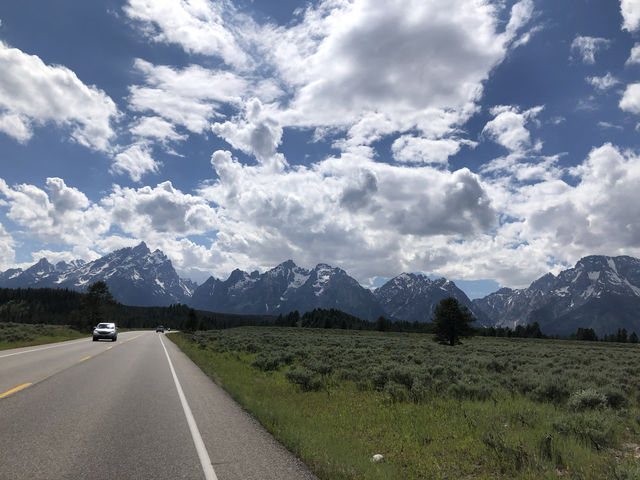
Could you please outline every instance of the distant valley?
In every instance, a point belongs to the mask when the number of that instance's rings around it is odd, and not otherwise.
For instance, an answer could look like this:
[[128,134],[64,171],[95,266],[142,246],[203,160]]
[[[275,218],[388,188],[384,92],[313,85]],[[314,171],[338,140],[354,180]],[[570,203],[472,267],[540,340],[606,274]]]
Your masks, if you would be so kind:
[[181,303],[200,309],[225,313],[266,314],[284,314],[296,310],[302,313],[317,308],[334,308],[373,322],[381,315],[396,320],[424,322],[430,320],[435,306],[444,298],[451,296],[470,309],[480,326],[501,326],[513,328],[535,322],[539,323],[544,333],[551,335],[568,335],[580,328],[593,328],[598,334],[609,333],[619,328],[640,332],[640,259],[624,256],[613,257],[591,256],[581,259],[574,268],[563,271],[557,276],[548,273],[524,289],[501,289],[481,299],[470,300],[453,282],[443,278],[432,280],[422,274],[402,273],[374,291],[364,288],[344,270],[321,263],[312,269],[301,268],[289,260],[264,273],[235,270],[225,281],[211,277],[201,285],[180,278],[167,257],[159,249],[152,252],[142,243],[135,247],[120,249],[92,262],[75,261],[53,264],[43,259],[27,269],[10,269],[0,274],[0,288],[65,288],[82,291],[91,283],[102,279],[107,283],[115,299],[124,304],[143,306],[164,306]]

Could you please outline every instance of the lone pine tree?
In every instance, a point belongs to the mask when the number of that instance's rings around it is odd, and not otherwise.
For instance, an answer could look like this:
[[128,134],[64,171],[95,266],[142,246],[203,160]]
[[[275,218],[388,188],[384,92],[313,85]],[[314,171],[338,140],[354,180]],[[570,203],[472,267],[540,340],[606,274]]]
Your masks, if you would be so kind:
[[435,308],[433,321],[435,325],[434,331],[435,335],[434,340],[444,344],[448,344],[451,346],[461,343],[460,338],[468,337],[474,332],[470,324],[475,320],[468,308],[459,304],[458,300],[452,297],[447,297],[441,301],[439,305]]

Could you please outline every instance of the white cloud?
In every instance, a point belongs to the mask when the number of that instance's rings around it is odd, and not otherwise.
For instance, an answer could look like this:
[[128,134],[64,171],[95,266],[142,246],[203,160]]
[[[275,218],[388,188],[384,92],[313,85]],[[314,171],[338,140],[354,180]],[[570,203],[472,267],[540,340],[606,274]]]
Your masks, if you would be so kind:
[[0,131],[12,137],[20,143],[25,143],[32,137],[33,133],[29,120],[25,117],[19,114],[13,113],[7,113],[0,116]]
[[15,263],[15,252],[14,248],[16,243],[11,235],[7,232],[2,224],[0,224],[0,271],[6,270],[6,269],[14,267]]
[[[637,224],[635,206],[640,200],[640,192],[637,187],[640,177],[640,158],[628,152],[624,153],[609,143],[593,149],[583,163],[567,172],[561,169],[551,170],[539,181],[522,183],[514,177],[498,177],[486,188],[496,208],[505,220],[494,236],[494,241],[501,238],[512,244],[513,248],[530,254],[543,273],[551,269],[541,260],[553,258],[558,266],[563,262],[571,264],[583,256],[596,253],[637,255],[640,251],[640,228]],[[524,285],[534,277],[523,276],[518,280],[519,273],[512,272],[499,281],[509,285],[505,280],[510,278],[513,286]],[[568,172],[576,178],[575,184],[570,185],[562,179]],[[478,251],[488,247],[479,246]]]
[[203,234],[216,228],[217,218],[216,212],[201,198],[184,193],[174,188],[171,182],[167,181],[159,184],[154,188],[147,186],[138,189],[126,188],[115,185],[111,194],[101,200],[101,205],[109,214],[112,223],[118,226],[121,230],[138,238],[143,238],[157,241],[162,236],[174,238],[192,234]]
[[308,167],[298,167],[281,172],[274,172],[263,166],[244,166],[228,152],[218,151],[212,155],[212,164],[218,175],[218,180],[200,190],[199,194],[216,205],[220,220],[215,245],[216,249],[230,254],[239,262],[245,261],[264,266],[272,265],[290,257],[304,265],[322,261],[340,265],[361,279],[376,274],[396,274],[415,254],[414,243],[422,246],[423,240],[444,237],[466,238],[491,228],[495,220],[495,213],[478,177],[465,169],[452,172],[426,167],[394,166],[373,161],[357,153],[344,153],[340,158],[331,158]]
[[180,125],[194,133],[202,133],[208,128],[210,119],[220,115],[217,110],[222,103],[239,104],[241,95],[249,89],[246,81],[230,72],[217,72],[195,65],[179,70],[166,66],[156,66],[138,58],[135,62],[135,68],[144,75],[145,85],[135,85],[130,87],[130,108],[135,111],[152,112],[175,125]]
[[[246,105],[246,109],[242,116],[223,123],[213,123],[212,131],[227,141],[231,146],[248,154],[255,156],[260,162],[264,163],[276,157],[276,150],[281,141],[283,130],[278,122],[258,99],[253,99]],[[283,164],[283,157],[278,159],[278,163]]]
[[622,110],[632,113],[636,114],[640,114],[640,83],[635,83],[627,86],[625,91],[620,101],[619,106]]
[[46,180],[47,192],[35,186],[26,184],[9,187],[4,180],[0,179],[0,195],[6,198],[9,208],[7,217],[20,226],[24,227],[28,236],[44,242],[62,243],[82,245],[91,245],[95,240],[108,231],[109,224],[102,209],[91,204],[85,195],[76,188],[68,187],[62,179],[54,177]]
[[614,124],[610,122],[603,121],[599,121],[598,124],[600,127],[608,129],[612,129],[623,130],[624,128],[622,126]]
[[632,48],[629,57],[625,63],[625,65],[631,65],[640,64],[640,43],[636,43]]
[[[7,216],[33,238],[77,246],[73,254],[57,252],[61,259],[90,257],[144,240],[153,248],[162,248],[182,274],[203,280],[208,274],[224,276],[234,268],[265,269],[291,257],[300,265],[311,266],[321,261],[340,266],[363,282],[374,275],[392,276],[402,271],[428,271],[454,278],[494,278],[503,285],[524,286],[539,275],[592,253],[640,255],[640,228],[635,207],[640,201],[640,157],[607,144],[592,150],[583,163],[568,171],[559,167],[558,157],[522,158],[514,154],[494,161],[478,176],[465,169],[451,172],[426,166],[391,165],[375,161],[360,152],[347,153],[304,167],[287,168],[277,173],[266,165],[245,166],[226,151],[216,151],[211,159],[218,176],[194,194],[183,193],[168,182],[136,189],[117,187],[95,205],[85,195],[58,178],[47,179],[47,192],[29,184],[10,187],[0,181],[0,195],[6,199]],[[0,228],[0,243],[13,244]],[[563,180],[569,174],[576,180],[570,183]],[[200,244],[189,238],[196,234]],[[114,229],[127,236],[113,235]]]
[[[498,106],[491,109],[491,114],[494,115],[494,119],[488,122],[483,129],[482,134],[513,152],[523,152],[531,148],[532,144],[529,131],[526,127],[527,122],[533,121],[543,108],[542,106],[537,106],[521,112],[518,107],[510,106]],[[535,149],[539,149],[539,142],[532,146]]]
[[283,81],[293,93],[293,99],[281,123],[311,126],[336,126],[349,128],[373,116],[388,125],[384,131],[406,131],[416,127],[428,130],[431,119],[438,116],[445,118],[448,130],[468,118],[475,110],[482,86],[491,69],[504,58],[508,45],[518,29],[525,24],[531,12],[528,0],[519,3],[523,8],[514,8],[507,33],[497,32],[496,9],[487,3],[468,0],[423,0],[380,2],[369,0],[360,0],[353,2],[323,2],[315,8],[308,8],[302,22],[290,28],[266,28],[260,33],[266,58],[275,65]]
[[164,144],[168,142],[178,142],[186,140],[188,136],[179,134],[176,131],[173,125],[169,122],[160,117],[152,116],[154,117],[143,117],[131,126],[130,131],[134,136],[144,139],[154,139]]
[[128,174],[133,181],[139,182],[144,174],[149,173],[157,173],[159,164],[153,158],[151,154],[151,149],[145,142],[131,145],[121,152],[116,155],[111,170],[112,173],[121,174]]
[[89,148],[106,151],[110,148],[110,141],[114,134],[111,124],[112,119],[117,115],[117,108],[113,101],[102,91],[93,86],[87,86],[79,80],[75,73],[63,66],[48,66],[37,56],[27,54],[0,41],[0,87],[0,130],[23,143],[30,139],[33,133],[33,127],[51,122],[61,127],[71,128],[71,139]]
[[611,88],[620,83],[620,81],[608,72],[603,76],[599,77],[595,76],[587,77],[586,81],[597,89],[601,91],[605,91]]
[[583,36],[578,35],[573,41],[571,45],[571,49],[572,55],[577,55],[582,62],[588,64],[595,64],[595,58],[597,53],[601,50],[608,48],[611,42],[607,39],[597,37]]
[[506,30],[506,34],[511,38],[515,37],[519,30],[529,22],[534,13],[534,5],[533,0],[524,0],[513,4],[511,11],[511,15]]
[[623,19],[623,23],[622,28],[631,32],[637,31],[640,26],[640,5],[637,0],[621,0],[620,8]]
[[238,42],[237,34],[233,25],[228,22],[232,16],[237,18],[231,4],[225,0],[216,2],[205,0],[129,0],[123,9],[130,18],[139,22],[143,26],[145,34],[154,41],[178,44],[188,53],[192,53],[219,56],[224,62],[235,67],[242,68],[248,65],[250,59]]
[[468,145],[475,146],[474,142],[464,141],[459,141],[451,138],[445,139],[430,139],[417,137],[409,135],[403,135],[394,141],[391,148],[394,157],[398,162],[409,163],[438,164],[447,165],[449,157],[458,153],[463,143]]

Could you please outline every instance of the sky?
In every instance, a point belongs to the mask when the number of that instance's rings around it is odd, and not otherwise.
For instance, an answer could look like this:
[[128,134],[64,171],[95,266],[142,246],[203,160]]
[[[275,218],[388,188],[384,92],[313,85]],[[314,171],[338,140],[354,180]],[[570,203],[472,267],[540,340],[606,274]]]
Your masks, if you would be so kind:
[[305,268],[324,262],[344,269],[364,286],[375,286],[405,271],[453,278],[474,298],[503,286],[522,288],[545,273],[563,271],[585,255],[640,255],[640,0],[550,0],[275,0],[106,0],[99,2],[31,0],[0,3],[0,270],[31,265],[44,256],[50,261],[89,260],[142,241],[165,252],[180,275],[200,283],[211,275],[223,279],[235,268],[264,271],[290,258]]

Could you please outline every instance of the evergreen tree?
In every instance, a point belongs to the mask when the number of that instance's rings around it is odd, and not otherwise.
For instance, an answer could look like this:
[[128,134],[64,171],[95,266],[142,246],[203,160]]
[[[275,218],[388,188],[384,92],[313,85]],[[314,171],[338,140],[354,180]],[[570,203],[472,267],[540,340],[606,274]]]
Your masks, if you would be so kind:
[[76,325],[82,329],[85,327],[92,327],[106,320],[108,307],[115,303],[106,283],[103,281],[98,281],[88,286],[87,294],[84,301],[84,307],[86,315],[85,319],[80,319],[81,325]]
[[199,326],[199,322],[198,317],[196,312],[193,308],[189,308],[187,318],[183,327],[186,332],[193,332],[197,330]]
[[383,316],[381,316],[377,319],[375,328],[379,331],[387,331],[391,330],[392,324],[392,322],[388,319]]
[[638,336],[634,330],[629,337],[629,342],[632,343],[638,343]]
[[470,325],[475,319],[467,308],[459,304],[458,300],[452,297],[449,297],[442,300],[436,308],[434,312],[435,334],[434,340],[444,344],[448,344],[451,346],[461,343],[460,338],[471,336],[474,331]]

